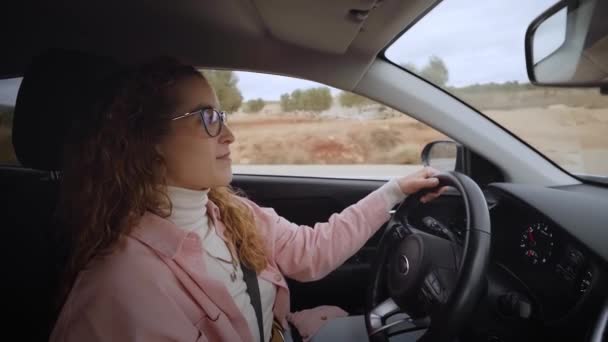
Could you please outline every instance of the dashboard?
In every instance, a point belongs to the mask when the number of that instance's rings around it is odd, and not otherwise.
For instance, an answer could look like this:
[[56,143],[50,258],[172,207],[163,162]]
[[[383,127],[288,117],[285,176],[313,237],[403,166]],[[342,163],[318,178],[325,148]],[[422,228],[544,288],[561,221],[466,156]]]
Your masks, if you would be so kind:
[[520,282],[527,291],[520,295],[529,299],[532,306],[532,313],[540,320],[548,322],[555,321],[568,315],[584,297],[592,284],[595,271],[591,260],[582,246],[569,236],[558,226],[543,215],[528,207],[516,202],[504,200],[494,208],[491,215],[493,226],[492,260],[512,275],[513,281]]
[[[474,325],[471,329],[477,340],[491,339],[497,341],[538,340],[567,338],[581,340],[579,333],[588,330],[589,318],[599,301],[605,298],[605,264],[597,252],[581,241],[586,238],[572,234],[572,229],[597,228],[587,222],[588,217],[581,215],[577,226],[564,227],[564,220],[556,220],[555,210],[548,214],[523,198],[500,188],[484,190],[490,211],[492,228],[492,239],[487,296],[479,306]],[[421,206],[410,218],[412,225],[434,234],[432,225],[441,225],[449,229],[460,243],[464,243],[466,221],[464,205],[459,194],[445,195],[430,203]],[[582,213],[574,206],[569,216],[567,212],[559,213],[570,219]],[[604,238],[600,233],[594,236],[600,240]],[[577,220],[565,220],[570,224]],[[568,201],[567,195],[560,200]]]

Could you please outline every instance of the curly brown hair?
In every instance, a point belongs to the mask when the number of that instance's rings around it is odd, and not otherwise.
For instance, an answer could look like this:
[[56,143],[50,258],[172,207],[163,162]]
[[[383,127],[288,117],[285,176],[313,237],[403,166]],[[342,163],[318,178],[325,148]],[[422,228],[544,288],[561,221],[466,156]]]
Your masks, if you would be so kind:
[[[79,272],[98,254],[109,253],[120,247],[123,237],[131,231],[147,210],[162,217],[168,217],[173,209],[166,191],[164,160],[155,147],[169,131],[170,114],[177,108],[175,84],[188,77],[205,77],[194,67],[182,64],[171,58],[165,58],[136,68],[124,74],[110,99],[91,119],[87,118],[88,128],[79,128],[77,144],[67,144],[65,157],[61,196],[58,215],[67,228],[72,248],[65,277],[64,296]],[[225,234],[231,250],[236,252],[239,260],[257,272],[265,268],[267,263],[262,240],[255,226],[254,218],[249,209],[230,186],[210,189],[209,197],[219,208],[226,230]]]

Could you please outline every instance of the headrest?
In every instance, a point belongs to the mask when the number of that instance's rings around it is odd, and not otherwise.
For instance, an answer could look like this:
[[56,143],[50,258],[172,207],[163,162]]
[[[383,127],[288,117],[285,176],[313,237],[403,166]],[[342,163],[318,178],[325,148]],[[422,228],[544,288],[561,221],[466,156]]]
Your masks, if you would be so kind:
[[17,97],[14,112],[12,140],[17,158],[24,167],[52,171],[62,170],[64,146],[71,130],[78,126],[75,122],[81,122],[91,116],[94,105],[99,103],[101,94],[108,94],[109,80],[118,76],[120,65],[108,57],[90,55],[77,51],[53,49],[45,52],[34,58],[24,76]]

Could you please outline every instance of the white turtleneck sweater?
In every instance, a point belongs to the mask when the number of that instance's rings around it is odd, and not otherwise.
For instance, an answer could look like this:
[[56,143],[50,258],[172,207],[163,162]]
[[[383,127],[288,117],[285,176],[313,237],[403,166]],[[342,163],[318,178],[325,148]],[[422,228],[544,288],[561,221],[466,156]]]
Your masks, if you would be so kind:
[[[206,207],[208,200],[208,190],[193,190],[169,186],[168,195],[171,200],[173,208],[169,220],[182,229],[198,234],[201,239],[205,256],[205,264],[210,275],[224,284],[248,323],[255,341],[259,342],[259,334],[256,314],[250,300],[241,268],[237,266],[237,278],[234,282],[229,278],[233,270],[232,264],[217,260],[220,258],[228,261],[232,260],[227,244],[218,234],[207,214]],[[272,329],[273,315],[273,309],[276,293],[276,287],[271,283],[258,277],[261,300],[263,322],[265,342],[269,341]],[[397,182],[393,179],[382,186],[380,190],[387,204],[387,211],[405,198]]]

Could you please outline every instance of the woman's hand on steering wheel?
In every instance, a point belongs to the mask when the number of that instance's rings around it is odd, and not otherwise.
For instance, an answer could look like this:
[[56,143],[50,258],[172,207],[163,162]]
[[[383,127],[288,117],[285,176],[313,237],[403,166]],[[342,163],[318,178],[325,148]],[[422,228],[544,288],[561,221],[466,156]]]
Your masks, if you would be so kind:
[[434,176],[440,174],[440,171],[428,166],[420,170],[397,179],[399,185],[403,193],[407,195],[413,194],[428,188],[429,192],[423,195],[419,200],[423,203],[427,203],[440,196],[448,187],[442,187],[438,189],[433,189],[438,187],[439,183],[439,179]]

